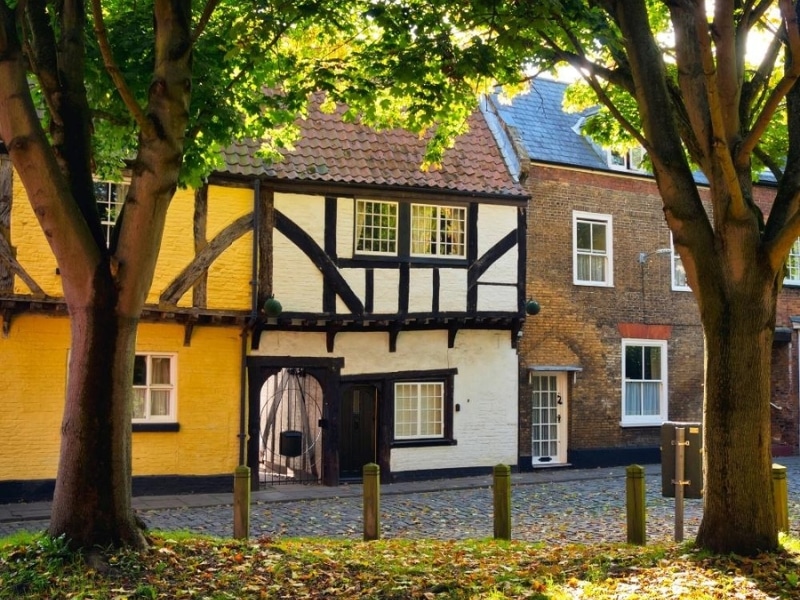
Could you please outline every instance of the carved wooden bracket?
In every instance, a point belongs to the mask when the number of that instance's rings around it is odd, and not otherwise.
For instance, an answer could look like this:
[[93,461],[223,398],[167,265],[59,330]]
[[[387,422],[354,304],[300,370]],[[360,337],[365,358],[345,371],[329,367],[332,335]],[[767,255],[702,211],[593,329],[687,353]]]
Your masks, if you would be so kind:
[[5,338],[9,337],[12,318],[13,312],[11,308],[7,308],[2,310],[2,318],[3,322],[2,327],[3,337]]

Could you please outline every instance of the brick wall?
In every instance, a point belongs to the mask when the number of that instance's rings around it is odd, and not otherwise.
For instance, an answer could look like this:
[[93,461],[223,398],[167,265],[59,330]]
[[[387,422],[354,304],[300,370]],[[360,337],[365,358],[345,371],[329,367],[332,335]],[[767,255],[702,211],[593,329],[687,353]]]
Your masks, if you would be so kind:
[[[671,262],[669,254],[652,254],[640,265],[639,254],[670,247],[670,238],[655,183],[647,178],[587,172],[533,165],[528,180],[532,199],[528,214],[528,234],[527,297],[537,299],[542,307],[539,315],[527,318],[519,348],[521,369],[520,452],[523,457],[531,453],[528,367],[540,365],[580,368],[569,379],[569,450],[651,447],[659,445],[659,427],[621,427],[621,324],[668,325],[669,413],[670,420],[700,420],[703,390],[703,338],[698,313],[692,292],[671,290]],[[613,288],[573,285],[572,246],[572,210],[612,215],[613,223]]]

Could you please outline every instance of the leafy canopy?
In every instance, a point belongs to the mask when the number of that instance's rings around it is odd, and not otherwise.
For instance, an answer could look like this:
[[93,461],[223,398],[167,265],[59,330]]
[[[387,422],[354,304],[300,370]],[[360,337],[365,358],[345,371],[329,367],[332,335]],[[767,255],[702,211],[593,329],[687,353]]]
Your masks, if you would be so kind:
[[[394,1],[281,0],[248,2],[220,0],[204,25],[196,14],[193,90],[181,183],[194,186],[221,164],[221,149],[236,139],[262,139],[264,156],[275,158],[296,139],[295,118],[304,114],[310,93],[325,91],[329,108],[342,101],[350,108],[344,118],[360,120],[377,128],[402,127],[422,134],[437,123],[429,144],[428,163],[436,164],[455,136],[464,131],[478,92],[488,89],[497,75],[510,82],[521,80],[518,62],[499,60],[496,36],[484,28],[474,29],[460,18],[459,8],[442,2]],[[99,177],[118,177],[125,160],[134,155],[137,142],[136,124],[114,86],[103,63],[96,35],[88,34],[87,88],[95,122],[94,153]],[[104,20],[116,65],[140,106],[145,104],[153,66],[152,1],[127,2],[118,0],[103,2]],[[514,32],[505,32],[503,36],[511,41]]]

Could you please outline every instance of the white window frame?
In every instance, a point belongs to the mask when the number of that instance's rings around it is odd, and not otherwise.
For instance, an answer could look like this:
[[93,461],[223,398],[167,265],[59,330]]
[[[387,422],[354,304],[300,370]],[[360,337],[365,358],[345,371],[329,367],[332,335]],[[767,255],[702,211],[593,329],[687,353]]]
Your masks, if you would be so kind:
[[[668,344],[666,340],[641,339],[630,338],[622,340],[621,347],[621,419],[620,426],[625,427],[650,426],[659,426],[668,419]],[[628,415],[626,411],[626,399],[628,378],[626,371],[626,350],[630,347],[654,347],[660,349],[660,367],[661,374],[660,379],[647,378],[631,380],[632,383],[655,381],[660,381],[658,414],[650,415]]]
[[691,291],[687,281],[685,272],[680,255],[676,251],[673,242],[672,236],[670,233],[671,266],[671,286],[673,291]]
[[[110,247],[110,241],[112,232],[124,203],[127,192],[128,185],[120,182],[100,181],[94,181],[94,187],[95,199],[100,217],[101,224],[105,237],[106,245]],[[105,187],[104,193],[101,194],[100,185]],[[112,198],[112,189],[115,193],[116,199]]]
[[[132,423],[177,423],[177,354],[152,352],[153,353],[137,352],[136,357],[144,357],[147,362],[145,385],[132,385],[134,390],[141,389],[145,390],[145,416],[141,418],[132,418]],[[165,358],[170,360],[170,384],[152,384],[152,362],[153,358]],[[151,391],[169,391],[169,415],[151,415]]]
[[626,151],[620,152],[613,150],[606,150],[606,160],[608,167],[614,170],[636,173],[647,173],[646,169],[642,168],[642,163],[647,153],[641,146],[637,146]]
[[800,286],[800,237],[794,243],[787,258],[785,271],[786,275],[784,279],[784,285],[796,286]]
[[[363,198],[361,199],[356,199],[354,207],[355,211],[354,242],[354,253],[360,255],[387,256],[397,256],[399,245],[399,203],[390,201]],[[363,208],[366,204],[379,205],[394,207],[394,230],[393,249],[389,250],[359,249],[359,241],[362,239],[360,229],[365,229],[359,227],[359,220],[361,215],[374,214],[372,213],[367,213]],[[363,238],[364,242],[370,242],[371,245],[376,242],[381,242],[376,238]],[[377,229],[384,228],[381,224]],[[391,227],[386,227],[387,230],[391,230]]]
[[[578,211],[573,211],[573,283],[576,285],[602,287],[613,287],[613,219],[611,215]],[[605,253],[596,253],[592,251],[579,251],[578,244],[578,223],[601,224],[605,226],[606,249]],[[580,279],[578,265],[579,257],[584,255],[605,257],[605,280],[599,281]]]
[[[394,385],[394,440],[442,439],[445,437],[445,422],[446,386],[444,381],[397,381]],[[423,424],[423,411],[420,405],[422,386],[431,386],[439,389],[438,402],[438,433],[421,433]],[[410,400],[416,404],[408,409],[416,413],[413,421],[408,419],[402,420],[397,416],[400,409],[398,398],[400,398],[398,391],[400,387],[416,388],[416,396]],[[398,426],[407,424],[415,424],[415,432],[410,434],[398,434]],[[435,426],[437,422],[434,420],[429,422]]]
[[[462,259],[466,257],[467,239],[467,212],[466,207],[460,206],[417,204],[412,203],[410,209],[411,213],[410,242],[410,255],[417,257],[432,257],[452,259]],[[423,252],[414,252],[415,236],[419,230],[415,226],[415,209],[434,209],[435,229],[427,232],[435,237],[435,241],[431,241],[429,247],[433,251]],[[449,227],[451,222],[460,223],[460,240],[454,243],[446,243],[442,241],[443,232],[441,226],[442,219],[446,219]],[[442,249],[460,247],[460,253],[444,253]],[[443,211],[452,211],[451,216],[443,215]]]

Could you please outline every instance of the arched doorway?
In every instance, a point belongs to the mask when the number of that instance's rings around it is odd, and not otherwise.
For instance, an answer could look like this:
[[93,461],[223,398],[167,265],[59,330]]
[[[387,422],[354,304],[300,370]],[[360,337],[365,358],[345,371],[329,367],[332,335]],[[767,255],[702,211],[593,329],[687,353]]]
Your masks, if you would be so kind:
[[340,372],[345,362],[339,358],[249,356],[247,360],[248,385],[247,464],[251,471],[251,489],[256,490],[261,486],[293,482],[320,483],[331,486],[339,484],[339,448]]
[[301,368],[283,368],[269,377],[262,387],[260,397],[260,482],[269,485],[287,482],[302,483],[320,483],[322,478],[322,444],[323,392],[318,380]]

